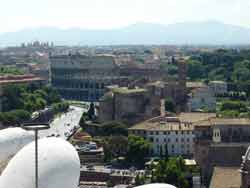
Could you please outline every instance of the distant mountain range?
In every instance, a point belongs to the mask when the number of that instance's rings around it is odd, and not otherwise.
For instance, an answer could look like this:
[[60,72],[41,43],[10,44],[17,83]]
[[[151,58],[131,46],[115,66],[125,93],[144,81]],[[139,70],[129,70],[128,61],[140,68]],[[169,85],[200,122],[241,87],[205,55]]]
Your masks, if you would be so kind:
[[171,24],[166,26],[164,25],[148,23],[140,23],[117,29],[103,30],[95,30],[75,28],[66,29],[66,30],[55,28],[47,28],[27,29],[15,32],[4,33],[0,34],[0,46],[19,45],[23,42],[30,42],[35,40],[44,41],[52,41],[57,45],[117,45],[126,44],[130,45],[137,44],[143,44],[147,45],[152,44],[163,44],[186,45],[200,45],[204,44],[213,45],[227,45],[250,44],[250,28],[231,25],[213,21],[206,22],[190,22]]

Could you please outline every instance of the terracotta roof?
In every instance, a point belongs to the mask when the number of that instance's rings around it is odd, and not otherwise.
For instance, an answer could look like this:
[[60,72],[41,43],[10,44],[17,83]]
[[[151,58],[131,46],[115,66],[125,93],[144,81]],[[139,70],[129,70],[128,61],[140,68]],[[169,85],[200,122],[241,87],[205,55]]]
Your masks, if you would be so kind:
[[239,170],[239,167],[214,167],[214,169],[212,177],[210,184],[210,188],[240,188],[241,186],[241,178]]
[[192,123],[203,120],[206,120],[212,117],[214,117],[217,115],[214,113],[180,113],[178,116],[174,117],[167,117],[162,116],[156,117],[138,124],[137,124],[130,128],[130,129],[135,130],[152,130],[165,131],[172,130],[170,131],[181,130],[193,130],[194,127],[193,127]]
[[224,118],[212,117],[214,118],[210,118],[206,120],[202,120],[197,122],[195,122],[195,126],[199,127],[200,126],[207,126],[226,125],[231,126],[229,125],[237,126],[237,125],[241,126],[245,125],[247,126],[249,125],[250,127],[250,118]]
[[0,76],[0,85],[4,84],[17,83],[33,82],[34,81],[44,81],[44,79],[36,76],[32,74],[27,74],[29,75],[12,75],[4,76]]
[[211,123],[214,125],[250,125],[250,119],[248,118],[213,118],[215,119],[211,119]]
[[186,130],[193,130],[193,126],[191,125],[186,125],[182,123],[178,122],[150,122],[147,121],[140,123],[128,129],[133,130],[144,130],[151,131],[149,130],[156,131],[169,131]]
[[188,113],[181,113],[177,116],[180,120],[182,122],[190,122],[192,123],[204,120],[208,120],[208,119],[216,117],[216,113],[209,113],[195,112],[192,112]]
[[148,90],[145,89],[139,88],[132,89],[129,89],[125,87],[120,87],[122,88],[115,88],[112,90],[114,93],[125,94],[137,94],[144,93]]

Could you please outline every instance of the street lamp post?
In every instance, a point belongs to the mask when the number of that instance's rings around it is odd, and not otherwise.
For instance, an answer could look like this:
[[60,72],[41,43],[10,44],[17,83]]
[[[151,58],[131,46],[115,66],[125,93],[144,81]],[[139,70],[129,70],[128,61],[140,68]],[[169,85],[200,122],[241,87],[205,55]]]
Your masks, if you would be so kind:
[[22,124],[21,127],[26,130],[29,131],[31,130],[35,132],[35,188],[38,188],[38,131],[41,130],[49,129],[50,128],[49,124],[32,123],[28,123],[26,124]]

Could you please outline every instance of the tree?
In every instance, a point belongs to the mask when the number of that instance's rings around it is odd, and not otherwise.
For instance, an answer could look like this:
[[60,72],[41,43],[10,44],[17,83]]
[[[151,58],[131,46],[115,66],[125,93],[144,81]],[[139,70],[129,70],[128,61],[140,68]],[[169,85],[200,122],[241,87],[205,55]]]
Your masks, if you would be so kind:
[[129,135],[128,140],[128,146],[127,150],[126,161],[133,164],[137,166],[141,166],[144,164],[144,160],[145,158],[148,154],[150,146],[150,144],[148,141],[141,137],[133,135]]
[[22,97],[22,93],[24,93],[26,88],[26,86],[24,85],[18,85],[12,84],[14,85],[8,85],[3,87],[2,106],[3,111],[8,111],[16,109],[22,109],[24,104],[24,101]]
[[41,86],[34,84],[28,84],[30,85],[24,84],[14,84],[12,85],[8,85],[3,87],[2,107],[3,111],[8,111],[18,109],[23,109],[27,110],[31,112],[37,110],[43,109],[47,104],[50,105],[53,103],[57,103],[61,101],[60,97],[56,91],[50,87],[47,87],[41,88]]
[[246,69],[248,68],[239,67],[241,68],[236,68],[234,71],[232,76],[234,81],[237,82],[245,82],[250,80],[250,70]]
[[128,126],[123,123],[118,121],[110,121],[112,122],[107,122],[102,124],[103,129],[101,133],[101,135],[105,136],[116,135],[120,135],[127,136],[128,134],[127,127]]
[[69,103],[67,102],[59,102],[61,103],[56,103],[52,105],[52,109],[54,113],[55,114],[60,112],[64,112],[68,110],[69,106]]
[[23,75],[24,73],[24,71],[22,69],[14,67],[4,65],[4,68],[2,65],[0,68],[0,75]]
[[108,162],[115,158],[122,156],[125,156],[127,152],[128,138],[124,136],[109,136],[104,139],[104,143],[103,145],[104,147],[105,161]]
[[57,103],[61,102],[61,99],[59,93],[56,91],[58,90],[56,90],[51,87],[45,86],[47,87],[44,87],[41,89],[47,93],[46,100],[49,105],[53,103]]
[[247,111],[247,107],[246,104],[240,101],[233,101],[230,100],[222,102],[220,110],[222,111],[229,110],[231,110],[229,111],[235,110],[239,112],[245,112]]
[[205,69],[203,68],[205,68],[201,62],[196,60],[189,60],[188,63],[188,78],[189,76],[191,80],[194,80],[204,78],[205,73]]
[[0,112],[0,122],[4,125],[9,125],[7,126],[12,125],[12,126],[16,125],[21,125],[19,124],[30,119],[31,117],[31,113],[27,112],[29,111],[21,110],[11,110],[13,111],[5,112]]
[[166,111],[175,112],[175,107],[176,109],[175,104],[172,98],[168,97],[165,99],[165,109]]
[[84,111],[80,119],[79,124],[81,127],[82,128],[84,129],[86,125],[86,121],[90,120],[89,119],[88,114],[85,112]]
[[171,158],[163,160],[160,160],[157,165],[154,166],[152,172],[152,177],[151,181],[154,182],[168,183],[174,185],[178,187],[184,188],[188,188],[189,186],[188,182],[185,177],[187,173],[187,170],[185,166],[184,161],[181,157],[171,157]]
[[138,186],[146,184],[145,183],[145,176],[143,176],[137,175],[135,178],[135,185]]
[[162,70],[163,70],[169,74],[167,75],[169,75],[173,76],[178,74],[178,67],[174,64],[161,64],[160,66]]
[[168,159],[168,144],[165,144],[165,158]]
[[163,149],[161,144],[160,146],[160,156],[162,159],[163,155]]
[[91,120],[95,118],[95,107],[93,102],[91,102],[88,112],[87,111],[89,119],[91,119]]

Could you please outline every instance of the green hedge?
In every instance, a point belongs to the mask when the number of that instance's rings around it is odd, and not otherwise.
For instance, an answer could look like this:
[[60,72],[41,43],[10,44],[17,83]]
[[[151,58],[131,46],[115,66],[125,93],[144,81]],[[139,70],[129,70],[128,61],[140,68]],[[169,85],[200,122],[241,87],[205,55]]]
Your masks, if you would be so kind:
[[13,111],[5,112],[0,112],[0,122],[4,125],[18,125],[18,124],[28,120],[31,118],[31,113],[25,110],[11,110]]

